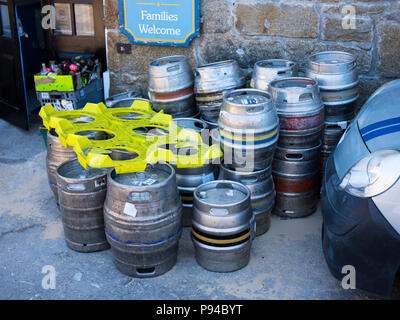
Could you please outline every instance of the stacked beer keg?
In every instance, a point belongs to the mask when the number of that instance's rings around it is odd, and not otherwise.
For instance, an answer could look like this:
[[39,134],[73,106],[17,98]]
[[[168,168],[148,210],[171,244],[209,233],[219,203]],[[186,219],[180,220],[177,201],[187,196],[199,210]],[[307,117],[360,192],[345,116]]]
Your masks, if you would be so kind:
[[323,52],[314,54],[309,57],[307,71],[306,70],[307,77],[315,79],[318,83],[325,108],[325,127],[323,136],[322,157],[322,168],[324,168],[326,160],[333,151],[345,130],[353,118],[356,105],[359,94],[359,80],[356,68],[356,59],[352,54],[344,52],[331,51],[329,52]]
[[270,82],[274,80],[297,76],[297,66],[295,62],[283,59],[269,59],[256,62],[254,66],[252,78],[250,84],[251,87],[262,90],[268,91]]
[[218,120],[221,107],[223,100],[223,96],[226,91],[244,87],[245,81],[237,61],[233,60],[227,60],[198,66],[195,70],[195,76],[194,91],[196,102],[201,114],[201,118],[209,123],[209,128],[216,128],[218,125]]
[[194,116],[198,113],[193,93],[194,78],[192,69],[185,55],[177,55],[175,56],[169,56],[154,60],[149,63],[148,78],[149,79],[148,92],[153,108],[156,112],[163,110],[165,113],[170,114],[174,117],[190,117]]
[[324,108],[316,80],[308,78],[293,77],[280,80],[275,80],[270,83],[270,91],[273,97],[280,121],[280,129],[278,145],[275,154],[272,169],[276,190],[276,198],[274,210],[275,214],[287,217],[303,217],[311,214],[317,209],[319,186],[321,136],[324,125]]
[[278,138],[278,128],[279,122],[272,98],[268,92],[255,89],[237,89],[224,95],[219,120],[220,144],[224,152],[224,159],[220,167],[220,179],[237,181],[247,186],[251,193],[251,204],[255,215],[257,235],[261,235],[269,229],[270,223],[270,215],[274,202],[274,185],[271,178],[271,167],[273,156]]

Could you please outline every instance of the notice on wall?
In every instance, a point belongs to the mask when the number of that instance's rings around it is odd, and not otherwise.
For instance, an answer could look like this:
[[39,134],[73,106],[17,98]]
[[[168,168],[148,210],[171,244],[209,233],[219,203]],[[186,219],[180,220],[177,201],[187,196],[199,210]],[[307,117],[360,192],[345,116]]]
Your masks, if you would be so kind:
[[199,0],[167,0],[158,2],[131,0],[119,0],[119,15],[121,32],[127,36],[133,44],[163,45],[170,46],[188,46],[193,38],[198,36],[200,27]]

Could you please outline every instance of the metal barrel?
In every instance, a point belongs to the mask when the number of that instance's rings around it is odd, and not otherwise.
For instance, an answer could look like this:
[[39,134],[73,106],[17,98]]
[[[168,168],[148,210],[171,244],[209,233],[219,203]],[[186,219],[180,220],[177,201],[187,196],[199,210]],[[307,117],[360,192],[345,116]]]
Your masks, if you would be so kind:
[[136,100],[147,101],[145,102],[150,102],[150,100],[144,98],[136,97],[132,97],[130,98],[126,98],[114,101],[109,105],[106,107],[113,108],[117,108],[130,107]]
[[209,144],[209,130],[208,126],[206,122],[200,119],[192,118],[176,118],[175,117],[174,122],[179,128],[183,128],[195,131],[196,133],[200,134],[202,140],[205,144]]
[[257,89],[268,91],[270,82],[280,79],[297,76],[297,66],[295,62],[283,59],[269,59],[256,62],[253,69],[252,80],[251,78],[250,86]]
[[47,146],[46,167],[49,185],[54,195],[57,205],[59,202],[58,196],[57,181],[56,170],[59,165],[65,161],[76,157],[76,153],[74,152],[72,147],[65,148],[60,142],[58,136],[53,129],[47,132]]
[[247,186],[251,194],[251,204],[256,223],[256,236],[262,235],[268,231],[270,227],[270,215],[274,204],[275,194],[274,196],[275,191],[273,179],[271,173],[271,167],[252,172],[245,172],[235,171],[228,168],[223,163],[219,167],[219,180],[230,180],[239,182]]
[[58,166],[56,171],[60,208],[63,226],[66,242],[68,247],[76,251],[83,252],[93,252],[107,249],[110,247],[106,239],[104,228],[103,207],[106,194],[106,184],[107,170],[103,169],[93,168],[84,169],[76,158],[64,162]]
[[275,153],[272,170],[276,191],[275,205],[273,211],[276,215],[294,218],[304,217],[313,213],[317,208],[320,179],[320,152],[321,144],[310,148],[298,149],[285,148],[278,146]]
[[321,168],[323,173],[325,166],[327,160],[330,155],[335,149],[338,142],[348,126],[350,125],[351,121],[343,121],[341,122],[325,122],[325,126],[322,143],[321,154]]
[[124,92],[111,96],[105,100],[105,105],[108,107],[113,107],[113,105],[122,100],[126,100],[132,98],[136,98],[134,97],[140,98],[141,96],[142,95],[138,92],[134,90],[132,90]]
[[205,163],[202,167],[184,168],[178,168],[174,167],[176,174],[176,179],[177,187],[179,191],[181,198],[183,209],[183,227],[189,227],[192,225],[193,205],[193,192],[195,188],[204,183],[216,180],[218,167],[210,163]]
[[175,170],[168,164],[147,165],[145,171],[133,173],[116,174],[114,169],[109,171],[107,179],[107,194],[104,209],[105,226],[107,239],[111,246],[114,262],[119,271],[129,276],[136,277],[152,277],[161,275],[170,270],[175,264],[177,259],[178,245],[182,229],[182,205],[176,185]]
[[280,128],[278,145],[282,146],[303,148],[308,147],[312,147],[320,144],[322,132],[324,125],[324,108],[316,81],[312,79],[299,77],[293,77],[279,80],[275,80],[270,83],[270,89],[277,111],[280,121]]
[[327,121],[344,121],[352,119],[354,115],[354,110],[359,94],[359,79],[356,67],[356,57],[350,53],[337,51],[328,51],[314,54],[309,57],[306,73],[307,77],[315,79],[318,83],[321,93],[322,99],[325,105]]
[[193,94],[194,76],[191,68],[186,57],[182,55],[176,55],[161,58],[150,62],[149,65],[148,75],[149,80],[148,93],[152,103],[152,107],[156,112],[164,110],[164,113],[170,114],[174,117],[192,117],[197,113],[197,109]]
[[279,135],[278,130],[279,120],[270,94],[264,91],[255,89],[238,89],[225,94],[223,98],[223,103],[218,123],[221,139],[221,144],[224,154],[224,162],[227,167],[243,171],[252,171],[266,168],[271,165],[273,154]]
[[192,225],[192,239],[195,250],[195,256],[198,264],[209,271],[220,272],[231,272],[242,268],[247,265],[250,259],[250,251],[252,242],[255,236],[255,219],[251,207],[249,189],[241,183],[223,180],[205,183],[196,188],[194,192],[194,207]]
[[241,71],[238,63],[234,60],[227,60],[198,66],[195,70],[195,74],[194,91],[197,105],[201,113],[202,118],[208,121],[214,122],[218,121],[219,114],[223,100],[223,96],[226,91],[243,87],[245,84],[245,79]]

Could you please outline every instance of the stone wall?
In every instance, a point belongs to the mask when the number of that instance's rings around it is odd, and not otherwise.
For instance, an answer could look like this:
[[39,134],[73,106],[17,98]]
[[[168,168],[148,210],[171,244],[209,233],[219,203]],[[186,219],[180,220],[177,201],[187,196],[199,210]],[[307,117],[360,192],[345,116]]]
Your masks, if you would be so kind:
[[[391,79],[400,77],[400,1],[390,0],[381,1],[365,0],[293,0],[270,1],[264,0],[201,0],[201,36],[193,40],[189,48],[154,46],[132,45],[132,54],[118,54],[116,48],[116,42],[129,43],[128,38],[119,32],[118,9],[118,0],[105,0],[106,33],[108,58],[108,66],[111,73],[111,95],[129,89],[136,89],[145,94],[147,90],[147,75],[148,63],[152,60],[166,55],[185,54],[193,66],[226,59],[236,59],[250,78],[254,63],[259,60],[271,58],[285,58],[297,61],[300,71],[304,71],[306,57],[312,53],[327,50],[338,50],[350,52],[356,55],[361,81],[361,94],[360,105],[381,84]],[[355,29],[344,29],[342,25],[345,5],[352,5],[355,10]]]

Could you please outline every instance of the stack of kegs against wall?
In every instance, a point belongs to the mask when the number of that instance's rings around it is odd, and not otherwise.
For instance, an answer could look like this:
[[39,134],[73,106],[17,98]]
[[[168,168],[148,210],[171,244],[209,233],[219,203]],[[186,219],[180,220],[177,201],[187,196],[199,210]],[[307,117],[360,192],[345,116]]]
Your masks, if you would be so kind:
[[271,175],[271,168],[273,156],[278,138],[278,128],[279,122],[272,98],[268,92],[255,89],[238,89],[225,94],[219,118],[220,145],[224,153],[224,158],[220,166],[220,172],[219,179],[236,181],[248,187],[251,193],[251,203],[256,222],[256,232],[259,236],[269,230],[270,224],[270,216],[274,203],[274,186]]
[[197,116],[198,112],[193,93],[194,77],[192,69],[185,55],[177,55],[175,56],[170,56],[157,59],[149,63],[148,76],[149,83],[148,88],[148,93],[153,109],[158,112],[162,110],[166,113],[176,117],[190,117]]
[[270,91],[273,97],[280,121],[279,139],[274,158],[272,169],[276,191],[274,213],[280,216],[289,217],[302,217],[312,214],[317,208],[320,180],[320,159],[321,137],[324,126],[324,108],[316,80],[308,78],[293,77],[279,80],[275,80],[270,83]]
[[202,119],[208,123],[210,129],[218,127],[218,120],[223,100],[224,93],[231,90],[243,87],[245,84],[245,79],[236,60],[227,60],[198,66],[195,70],[195,76],[194,91],[197,105]]
[[315,79],[318,83],[325,108],[325,127],[323,136],[322,157],[322,168],[325,168],[325,163],[329,156],[334,150],[343,133],[350,123],[354,116],[356,106],[359,95],[359,78],[356,69],[356,59],[351,53],[331,51],[332,52],[323,52],[314,54],[309,57],[307,72],[307,77]]

